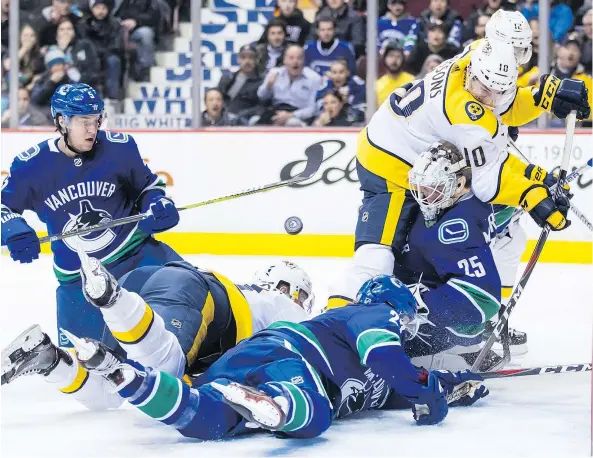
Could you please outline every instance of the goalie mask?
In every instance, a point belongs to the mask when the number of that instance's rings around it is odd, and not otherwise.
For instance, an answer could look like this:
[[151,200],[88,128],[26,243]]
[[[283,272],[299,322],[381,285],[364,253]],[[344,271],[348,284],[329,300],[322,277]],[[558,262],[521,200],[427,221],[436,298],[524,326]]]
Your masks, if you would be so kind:
[[314,298],[311,280],[305,271],[297,265],[289,261],[281,261],[258,271],[254,276],[254,281],[257,285],[276,289],[285,294],[306,311],[310,313],[314,303]]
[[450,142],[443,141],[434,144],[425,152],[421,153],[415,161],[413,166],[409,173],[409,182],[412,195],[419,205],[427,227],[434,225],[444,210],[452,206],[471,186],[471,168],[458,148]]

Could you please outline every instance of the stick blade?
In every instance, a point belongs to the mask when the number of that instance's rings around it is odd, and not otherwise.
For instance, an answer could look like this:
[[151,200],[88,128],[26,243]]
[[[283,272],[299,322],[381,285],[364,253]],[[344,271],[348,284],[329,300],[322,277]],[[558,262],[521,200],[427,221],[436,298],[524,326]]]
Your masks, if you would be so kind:
[[305,151],[305,154],[307,158],[306,168],[300,174],[293,178],[293,180],[303,181],[312,177],[319,169],[323,160],[324,150],[321,144],[317,143],[309,146]]

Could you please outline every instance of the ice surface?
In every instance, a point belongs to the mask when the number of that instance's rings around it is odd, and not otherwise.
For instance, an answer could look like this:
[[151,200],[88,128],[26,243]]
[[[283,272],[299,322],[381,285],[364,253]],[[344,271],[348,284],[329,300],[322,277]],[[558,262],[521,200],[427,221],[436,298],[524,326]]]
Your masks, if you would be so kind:
[[[392,456],[549,456],[564,457],[587,456],[590,451],[590,413],[591,373],[540,376],[488,381],[491,395],[476,406],[451,410],[442,425],[430,427],[416,427],[410,411],[388,412],[367,412],[335,422],[325,434],[316,440],[283,440],[260,434],[220,442],[202,443],[183,438],[175,431],[153,421],[128,406],[119,410],[97,413],[87,411],[70,398],[56,391],[37,376],[23,378],[1,389],[1,439],[0,452],[2,457],[173,457],[288,456],[359,457]],[[528,333],[530,352],[512,362],[519,367],[590,362],[592,353],[593,271],[592,266],[542,264],[538,266],[513,316],[512,325]],[[38,323],[55,339],[55,281],[51,269],[51,260],[47,256],[29,265],[18,265],[3,255],[1,262],[0,346],[4,347],[30,324]],[[249,280],[253,270],[275,258],[261,257],[190,256],[190,262],[223,272],[238,282]],[[327,285],[345,263],[345,259],[294,258],[310,273],[319,304],[327,298]]]

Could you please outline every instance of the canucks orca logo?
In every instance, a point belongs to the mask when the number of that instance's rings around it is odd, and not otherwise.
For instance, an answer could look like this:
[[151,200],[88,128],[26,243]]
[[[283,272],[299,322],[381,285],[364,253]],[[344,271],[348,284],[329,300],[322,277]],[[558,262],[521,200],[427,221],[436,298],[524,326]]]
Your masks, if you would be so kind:
[[341,385],[341,402],[337,413],[337,417],[341,417],[355,413],[362,409],[365,403],[365,386],[360,380],[349,378]]
[[484,114],[485,112],[483,107],[479,104],[475,102],[469,101],[471,102],[467,102],[465,106],[465,110],[468,116],[472,121],[476,121],[480,119]]
[[[79,202],[80,210],[77,215],[70,214],[70,219],[63,228],[62,232],[85,228],[91,226],[104,222],[111,221],[112,217],[106,210],[94,208],[89,200],[85,199]],[[115,239],[116,235],[110,228],[102,231],[93,232],[89,234],[65,239],[63,241],[72,251],[76,251],[76,245],[71,241],[76,238],[86,253],[93,253],[99,251],[105,248]]]

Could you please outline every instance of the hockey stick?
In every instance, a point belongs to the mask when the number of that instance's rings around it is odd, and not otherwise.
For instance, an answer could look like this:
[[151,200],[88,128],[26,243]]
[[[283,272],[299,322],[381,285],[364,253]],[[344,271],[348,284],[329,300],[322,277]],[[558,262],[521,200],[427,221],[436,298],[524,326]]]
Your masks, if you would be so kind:
[[[566,365],[548,366],[525,368],[509,369],[490,372],[485,372],[477,373],[484,379],[490,379],[516,377],[524,376],[543,375],[580,372],[589,372],[593,369],[591,363],[582,363],[580,364]],[[466,381],[456,386],[452,392],[447,395],[447,400],[448,404],[458,400],[470,393],[473,388],[479,386],[476,382]]]
[[[506,305],[501,305],[500,315],[501,315],[490,336],[471,367],[472,372],[478,371],[488,352],[499,338],[503,329],[508,323],[509,317],[517,303],[535,267],[550,233],[550,227],[547,223],[543,228],[537,243],[524,271],[509,301]],[[562,160],[560,168],[557,188],[555,190],[555,195],[560,195],[565,184],[571,153],[576,121],[576,111],[572,111],[567,118],[567,127]],[[495,365],[495,368],[490,368],[490,371],[507,363],[503,361]]]
[[[304,170],[296,176],[290,179],[260,186],[241,191],[231,194],[180,207],[177,207],[178,211],[182,211],[205,206],[246,196],[265,192],[284,187],[310,179],[319,169],[323,160],[323,147],[317,143],[308,147],[305,152],[307,158],[307,162]],[[149,218],[151,214],[150,210],[146,212],[85,227],[86,228],[75,229],[59,234],[43,237],[39,240],[41,244],[56,241],[75,236],[79,236],[91,233],[100,230],[137,222]]]
[[[585,215],[571,202],[570,209],[585,226],[591,231],[593,231],[593,225]],[[512,140],[509,143],[518,155],[522,157],[525,162],[532,164],[529,160],[518,148]],[[586,163],[589,164],[591,160]],[[565,183],[567,182],[569,181],[565,181]]]

